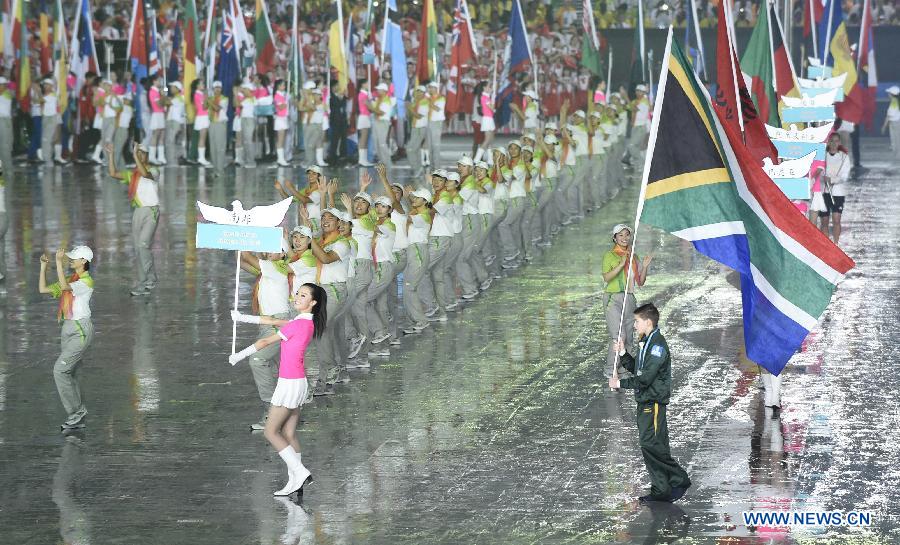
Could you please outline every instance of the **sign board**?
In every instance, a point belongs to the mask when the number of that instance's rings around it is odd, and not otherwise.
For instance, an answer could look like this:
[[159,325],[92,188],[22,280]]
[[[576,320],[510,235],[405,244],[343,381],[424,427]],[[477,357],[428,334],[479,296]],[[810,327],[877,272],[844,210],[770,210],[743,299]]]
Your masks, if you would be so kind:
[[765,124],[765,126],[768,136],[773,140],[781,140],[795,142],[820,143],[825,141],[833,128],[833,123],[830,122],[820,126],[810,127],[801,130],[795,125],[790,125],[790,128],[786,129]]
[[807,69],[807,75],[809,79],[816,79],[818,78],[827,79],[832,77],[832,68],[827,66],[809,66]]
[[772,140],[778,152],[779,157],[787,159],[796,159],[807,155],[812,152],[815,152],[814,160],[820,160],[824,161],[825,155],[826,144],[822,142],[804,142],[780,140]]
[[842,87],[831,88],[815,87],[808,87],[800,86],[799,89],[802,95],[813,97],[819,96],[831,93],[832,91],[836,91],[835,96],[835,102],[839,102],[844,100],[844,93]]
[[828,106],[802,107],[787,107],[782,110],[781,115],[782,122],[791,123],[798,123],[819,122],[832,121],[836,118],[834,106]]
[[772,179],[775,183],[790,200],[811,200],[810,181],[806,176],[801,178],[780,178]]
[[261,227],[241,225],[233,225],[209,223],[197,223],[196,244],[197,248],[202,248],[262,252],[282,252],[283,229],[279,227]]

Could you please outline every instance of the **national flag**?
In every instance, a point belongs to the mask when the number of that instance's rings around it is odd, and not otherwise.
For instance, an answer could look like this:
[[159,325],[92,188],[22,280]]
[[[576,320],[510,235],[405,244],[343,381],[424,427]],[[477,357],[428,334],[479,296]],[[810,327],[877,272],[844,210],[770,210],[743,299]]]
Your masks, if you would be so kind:
[[29,111],[30,105],[31,72],[30,55],[28,40],[29,33],[26,24],[28,14],[25,6],[26,0],[18,0],[16,6],[14,14],[15,36],[19,45],[16,55],[16,61],[18,69],[17,88],[16,96],[19,104],[23,111]]
[[405,119],[405,100],[408,93],[409,79],[409,75],[407,71],[407,61],[402,36],[402,28],[396,23],[389,21],[386,45],[388,53],[391,57],[392,83],[399,119]]
[[761,118],[770,125],[776,127],[781,126],[778,104],[779,99],[775,84],[775,70],[773,57],[770,45],[770,24],[768,10],[760,10],[758,18],[741,61],[742,70],[751,78],[750,91]]
[[126,55],[130,62],[131,69],[137,82],[147,76],[149,63],[149,50],[147,42],[147,21],[145,16],[143,0],[133,0],[132,16],[129,33],[128,44]]
[[50,9],[47,0],[40,0],[39,5],[39,15],[38,20],[39,26],[40,58],[40,75],[46,75],[52,71],[52,49],[53,45],[51,33],[51,18]]
[[197,46],[199,42],[199,33],[195,0],[186,0],[185,5],[183,32],[184,45],[183,50],[183,58],[182,83],[187,121],[193,122],[195,114],[191,92],[191,84],[197,77],[198,57]]
[[10,55],[14,49],[11,39],[12,38],[11,27],[12,21],[10,16],[11,14],[10,0],[0,0],[0,60]]
[[234,46],[238,54],[240,60],[242,50],[246,47],[249,41],[249,35],[240,5],[239,0],[230,0],[229,5],[228,16],[230,17],[232,38],[235,41]]
[[150,24],[148,30],[149,37],[148,52],[148,75],[160,74],[162,70],[158,42],[157,20],[155,11],[151,11]]
[[275,67],[275,45],[272,31],[265,0],[256,0],[254,32],[256,51],[256,56],[255,63],[257,72],[263,74],[271,72]]
[[871,0],[864,0],[863,13],[857,52],[857,69],[858,81],[854,91],[860,93],[859,101],[862,105],[863,112],[862,119],[868,129],[872,130],[876,103],[876,93],[878,81],[875,59],[875,50],[872,26],[872,15]]
[[837,116],[844,120],[859,123],[863,117],[863,105],[861,99],[860,92],[853,93],[857,80],[856,64],[853,58],[849,42],[849,38],[840,0],[828,0],[825,10],[817,30],[820,58],[826,66],[832,66],[832,76],[838,76],[847,73],[843,88],[845,96],[843,101],[835,105]]
[[837,283],[854,265],[853,261],[801,214],[767,175],[741,143],[741,134],[714,112],[705,87],[699,82],[680,46],[674,42],[670,30],[655,107],[639,202],[640,219],[689,242],[701,253],[737,271],[741,278],[744,341],[747,357],[778,376],[826,308]]
[[433,0],[424,0],[422,10],[422,15],[420,27],[418,35],[420,41],[417,58],[417,81],[422,84],[435,78],[437,68],[434,64],[437,54],[438,47],[437,34],[436,18]]
[[178,80],[180,73],[179,59],[182,45],[182,22],[178,21],[174,26],[173,32],[171,52],[169,58],[166,71],[166,79],[170,82]]
[[462,104],[461,80],[464,67],[475,60],[476,51],[470,17],[466,0],[457,0],[451,39],[451,55],[449,75],[446,85],[447,97],[446,110],[450,113],[466,112],[471,109],[471,105]]
[[68,78],[69,70],[67,58],[67,46],[66,41],[67,37],[63,11],[62,9],[61,0],[56,0],[54,16],[54,72],[58,96],[59,111],[64,112],[68,107]]
[[635,30],[632,52],[630,80],[629,83],[630,91],[639,84],[647,83],[649,79],[646,63],[645,34],[644,29],[643,0],[638,0],[638,23]]
[[779,97],[787,96],[800,97],[799,87],[796,74],[787,46],[779,16],[774,4],[770,4],[768,9],[771,34],[771,46],[774,68],[776,91]]
[[581,65],[593,74],[598,76],[603,75],[601,56],[600,52],[601,44],[597,34],[591,0],[582,0],[582,29],[583,33],[581,51]]
[[499,90],[496,90],[495,109],[495,123],[497,127],[502,127],[509,121],[511,114],[510,104],[512,100],[515,86],[511,76],[517,72],[525,71],[531,66],[533,61],[521,7],[519,0],[514,0],[510,17],[507,41],[504,54],[502,73],[498,80]]
[[[777,151],[768,135],[763,122],[759,116],[744,80],[740,64],[731,39],[731,18],[726,15],[724,0],[717,7],[718,14],[716,59],[717,89],[714,104],[723,123],[729,124],[737,131],[743,130],[745,145],[756,160],[757,164],[761,165],[764,158],[768,157],[777,164],[778,158]],[[740,106],[736,105],[740,97]]]
[[331,68],[337,72],[338,80],[336,86],[333,82],[336,91],[341,94],[346,93],[348,80],[347,67],[347,61],[345,51],[345,44],[342,38],[341,19],[334,21],[331,25],[329,31],[328,44],[330,64]]
[[70,70],[75,76],[75,86],[73,90],[74,95],[78,97],[85,81],[85,77],[88,72],[99,73],[99,64],[97,60],[96,50],[91,23],[92,19],[92,11],[88,0],[80,0],[80,6],[76,16],[76,20],[69,49]]
[[[222,84],[222,94],[230,98],[232,97],[235,80],[240,76],[240,69],[237,49],[234,38],[233,20],[229,18],[227,12],[223,12],[223,19],[224,23],[219,40],[219,49],[217,69],[217,78]],[[233,115],[231,107],[229,107],[229,120]]]
[[803,0],[804,4],[804,22],[803,37],[807,38],[813,33],[820,22],[824,13],[824,6],[822,0]]

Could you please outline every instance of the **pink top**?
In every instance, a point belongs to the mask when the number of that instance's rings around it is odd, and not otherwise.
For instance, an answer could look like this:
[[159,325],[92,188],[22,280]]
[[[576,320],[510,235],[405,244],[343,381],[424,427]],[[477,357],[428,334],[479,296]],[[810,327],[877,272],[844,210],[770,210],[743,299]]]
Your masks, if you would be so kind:
[[280,328],[278,335],[282,338],[279,370],[279,378],[292,379],[305,378],[304,354],[307,347],[313,338],[314,326],[311,314],[301,314]]
[[594,93],[593,100],[595,104],[598,103],[604,103],[606,102],[605,93],[604,93],[600,91],[595,91]]
[[362,89],[358,94],[357,101],[358,99],[359,116],[369,116],[370,112],[368,108],[367,103],[370,97],[369,93]]
[[194,93],[193,100],[196,111],[196,115],[208,116],[208,112],[205,106],[205,96],[203,92],[198,90]]
[[117,95],[121,95],[125,94],[125,87],[122,83],[117,83],[117,84],[113,86],[112,91]]
[[159,90],[155,87],[151,87],[148,93],[148,97],[152,113],[164,113],[164,109],[160,102],[161,95]]
[[491,100],[489,95],[485,93],[482,93],[481,97],[482,117],[493,118],[494,114],[493,110],[491,107]]
[[276,116],[281,117],[287,117],[288,113],[288,108],[287,99],[284,93],[279,91],[275,93],[273,100],[275,108],[275,112]]
[[269,93],[267,89],[263,86],[259,86],[254,90],[254,95],[257,99],[265,97],[269,95]]

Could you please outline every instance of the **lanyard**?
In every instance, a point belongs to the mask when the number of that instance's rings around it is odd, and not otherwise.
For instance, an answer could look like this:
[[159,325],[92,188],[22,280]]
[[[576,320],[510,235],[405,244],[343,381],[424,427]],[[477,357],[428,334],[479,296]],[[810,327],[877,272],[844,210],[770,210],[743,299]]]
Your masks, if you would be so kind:
[[645,358],[645,355],[650,343],[650,341],[655,333],[658,331],[658,328],[652,331],[645,340],[644,345],[641,350],[639,355],[639,359],[638,370],[642,370]]

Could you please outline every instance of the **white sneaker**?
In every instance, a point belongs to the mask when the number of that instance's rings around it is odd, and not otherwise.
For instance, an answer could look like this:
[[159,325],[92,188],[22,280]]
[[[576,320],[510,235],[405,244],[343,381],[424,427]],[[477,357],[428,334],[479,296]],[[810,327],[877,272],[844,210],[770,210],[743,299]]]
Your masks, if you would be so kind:
[[348,358],[352,359],[356,357],[367,340],[367,337],[364,335],[360,335],[354,339],[351,350],[348,355]]
[[[390,334],[386,333],[385,334],[377,336],[372,339],[371,344],[376,345],[381,343],[386,340],[390,338]],[[0,276],[0,279],[2,279],[2,276]]]

